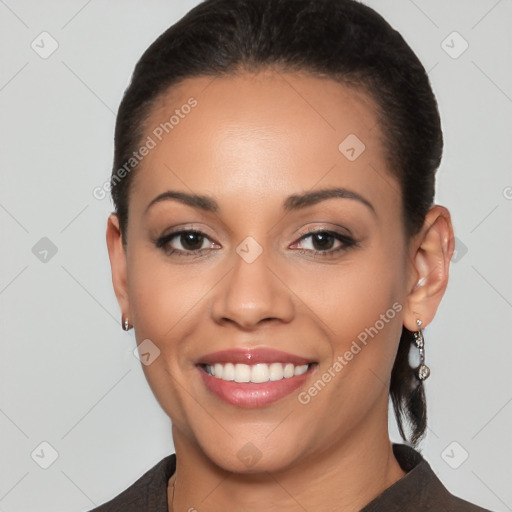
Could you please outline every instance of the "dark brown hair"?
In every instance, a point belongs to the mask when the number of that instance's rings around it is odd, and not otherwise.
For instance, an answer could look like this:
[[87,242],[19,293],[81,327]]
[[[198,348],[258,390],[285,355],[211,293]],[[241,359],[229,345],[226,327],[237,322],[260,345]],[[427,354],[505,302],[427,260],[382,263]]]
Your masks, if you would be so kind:
[[[403,208],[403,228],[408,238],[422,228],[426,213],[433,203],[435,188],[435,174],[441,160],[443,140],[437,104],[424,68],[404,39],[374,10],[354,0],[205,0],[157,38],[138,61],[118,112],[115,133],[115,151],[111,185],[112,196],[125,244],[130,184],[133,179],[133,170],[119,180],[119,170],[132,156],[144,137],[145,122],[157,100],[184,79],[199,76],[218,76],[270,68],[283,71],[302,72],[329,79],[363,91],[372,97],[378,107],[377,115],[388,153],[388,168],[401,185]],[[391,377],[390,394],[401,436],[415,446],[426,430],[426,402],[422,384],[416,377],[408,359],[413,334],[404,327]],[[404,432],[404,420],[410,427],[409,439]]]

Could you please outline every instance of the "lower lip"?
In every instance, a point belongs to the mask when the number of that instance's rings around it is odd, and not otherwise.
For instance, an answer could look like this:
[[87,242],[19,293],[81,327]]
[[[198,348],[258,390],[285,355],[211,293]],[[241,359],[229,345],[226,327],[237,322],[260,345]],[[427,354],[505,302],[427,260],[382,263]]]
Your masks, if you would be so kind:
[[245,408],[256,408],[265,406],[275,402],[284,397],[292,393],[304,384],[308,377],[314,365],[311,365],[307,372],[301,375],[288,378],[284,378],[278,381],[271,381],[264,383],[238,383],[234,381],[226,381],[212,376],[202,369],[202,367],[198,367],[207,388],[222,400],[232,405]]

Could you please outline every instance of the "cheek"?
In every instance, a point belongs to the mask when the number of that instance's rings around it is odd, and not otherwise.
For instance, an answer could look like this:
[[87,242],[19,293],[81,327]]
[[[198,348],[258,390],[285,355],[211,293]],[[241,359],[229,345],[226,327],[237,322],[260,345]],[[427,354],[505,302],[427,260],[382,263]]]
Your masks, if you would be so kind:
[[[170,362],[174,360],[177,349],[176,343],[164,341],[173,339],[181,327],[180,318],[183,322],[192,307],[195,299],[196,286],[192,283],[187,283],[184,272],[180,272],[176,268],[166,264],[164,259],[153,249],[134,243],[128,262],[128,292],[130,300],[130,308],[138,344],[148,339],[157,346],[160,354],[153,364],[143,367],[147,376],[156,375],[163,372],[165,366],[170,371],[168,367]],[[188,292],[183,291],[188,287]]]
[[[199,324],[208,322],[206,308],[209,294],[224,272],[222,268],[215,268],[204,266],[201,270],[195,265],[170,263],[159,251],[134,241],[133,250],[128,260],[128,290],[132,315],[138,344],[150,340],[158,348],[159,356],[149,365],[143,365],[143,371],[156,397],[164,409],[178,418],[184,414],[184,400],[189,394],[183,392],[184,386],[190,386],[186,373],[198,371],[192,362],[197,354],[192,352],[197,349],[194,343]],[[188,389],[192,394],[194,389]]]
[[199,300],[208,290],[208,274],[192,270],[192,266],[172,264],[166,260],[164,255],[152,248],[140,245],[135,245],[131,256],[128,261],[128,291],[130,299],[130,305],[138,338],[147,338],[161,340],[172,338],[174,332],[181,330],[182,324],[186,323],[188,314],[192,311]]
[[330,342],[331,358],[317,369],[316,377],[309,388],[305,389],[299,398],[310,418],[323,417],[329,412],[324,428],[324,434],[336,437],[339,433],[339,426],[358,424],[375,406],[376,402],[387,404],[390,377],[402,328],[401,314],[403,298],[401,284],[404,272],[402,259],[392,250],[387,251],[381,248],[354,259],[350,264],[333,267],[323,276],[310,274],[303,278],[298,296],[307,297],[307,305],[318,317],[326,337]]
[[[372,243],[373,246],[355,250],[338,264],[311,266],[307,269],[291,271],[288,276],[291,287],[307,308],[316,314],[328,337],[341,344],[340,349],[347,340],[353,339],[377,322],[381,330],[388,332],[388,325],[400,324],[394,328],[395,333],[401,331],[401,323],[396,321],[397,306],[393,309],[393,303],[402,304],[404,296],[405,268],[399,239],[396,246]],[[381,315],[386,315],[386,329],[382,329]]]
[[195,371],[194,367],[189,364],[187,336],[193,329],[193,314],[204,291],[205,285],[200,283],[199,278],[180,267],[166,264],[165,260],[152,251],[141,249],[131,260],[128,268],[130,305],[138,344],[151,342],[149,346],[157,356],[150,364],[141,364],[146,379],[155,397],[162,408],[183,431],[189,431],[189,424],[193,422],[189,419],[190,409],[187,405],[188,393],[194,393],[194,389],[188,389],[186,376],[188,371]]
[[329,403],[343,403],[344,407],[332,415],[338,420],[350,410],[356,415],[363,414],[382,393],[387,393],[389,381],[402,329],[402,317],[405,275],[403,241],[397,238],[390,244],[372,242],[372,246],[355,252],[341,264],[329,266],[315,272],[301,272],[301,278],[294,281],[296,294],[304,299],[306,305],[320,320],[317,324],[322,328],[326,338],[330,341],[331,359],[318,369],[318,378],[334,383],[326,386],[327,393],[321,383],[303,398],[307,401],[310,395],[319,409]]

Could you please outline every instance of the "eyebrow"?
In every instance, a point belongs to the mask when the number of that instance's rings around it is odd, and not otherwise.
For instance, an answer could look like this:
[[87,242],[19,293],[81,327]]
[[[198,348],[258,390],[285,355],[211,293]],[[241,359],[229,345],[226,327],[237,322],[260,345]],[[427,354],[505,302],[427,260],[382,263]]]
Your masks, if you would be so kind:
[[[288,196],[283,203],[283,209],[286,211],[296,211],[316,204],[322,201],[333,198],[351,199],[359,202],[367,206],[376,215],[375,209],[371,202],[356,192],[348,189],[336,187],[317,190]],[[220,208],[214,197],[209,196],[182,192],[178,191],[169,190],[154,198],[147,206],[145,212],[147,212],[154,204],[169,200],[175,200],[189,206],[209,212],[218,212]]]
[[293,194],[286,199],[283,204],[283,209],[286,211],[292,211],[307,207],[318,203],[327,199],[334,198],[350,199],[358,201],[366,206],[376,215],[376,212],[374,207],[371,202],[356,192],[348,189],[336,187],[312,191],[300,194]]
[[170,190],[169,190],[154,198],[147,206],[145,212],[147,212],[154,204],[168,200],[175,200],[189,206],[211,212],[217,212],[219,209],[217,202],[210,196],[194,194]]

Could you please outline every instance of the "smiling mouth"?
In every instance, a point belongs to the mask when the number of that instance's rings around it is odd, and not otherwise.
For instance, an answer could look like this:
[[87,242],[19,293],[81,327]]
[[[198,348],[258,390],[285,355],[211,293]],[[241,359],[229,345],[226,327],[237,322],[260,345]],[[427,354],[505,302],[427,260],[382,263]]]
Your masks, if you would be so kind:
[[259,363],[250,365],[239,363],[234,364],[229,362],[227,363],[216,363],[211,365],[205,364],[200,366],[207,374],[220,380],[228,382],[260,384],[288,379],[305,374],[314,363],[299,365],[294,365],[293,363],[275,362],[269,364],[265,363]]
[[293,394],[309,380],[319,364],[309,358],[267,347],[260,347],[255,349],[239,348],[224,350],[204,355],[195,363],[207,391],[224,402],[237,407],[248,408],[255,408],[264,407]]
[[279,400],[291,395],[307,382],[314,371],[317,363],[294,364],[289,362],[281,362],[276,361],[267,363],[259,362],[252,364],[225,362],[215,362],[198,364],[197,367],[207,390],[228,404],[243,408],[258,408],[268,406]]

